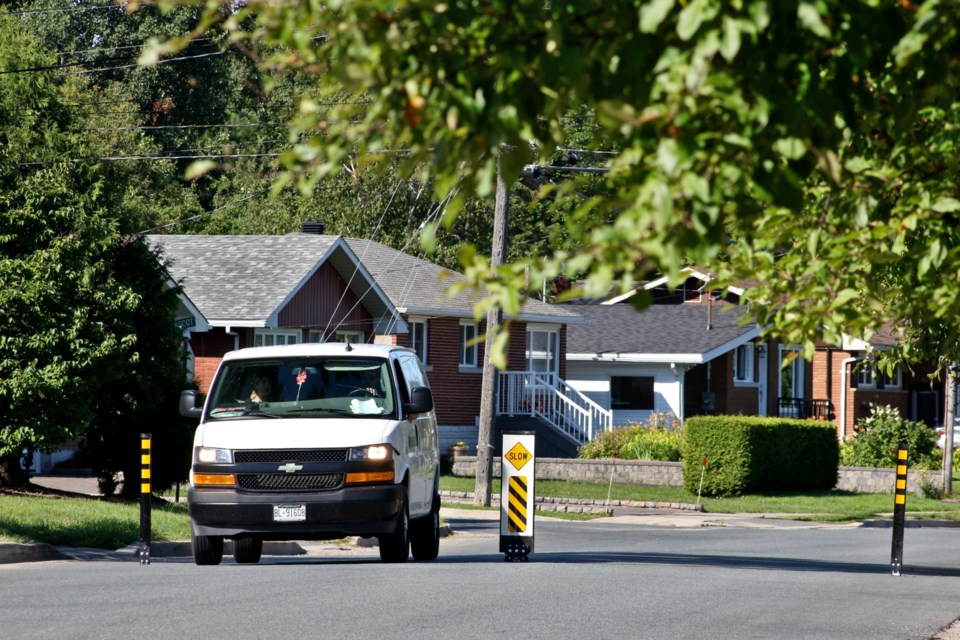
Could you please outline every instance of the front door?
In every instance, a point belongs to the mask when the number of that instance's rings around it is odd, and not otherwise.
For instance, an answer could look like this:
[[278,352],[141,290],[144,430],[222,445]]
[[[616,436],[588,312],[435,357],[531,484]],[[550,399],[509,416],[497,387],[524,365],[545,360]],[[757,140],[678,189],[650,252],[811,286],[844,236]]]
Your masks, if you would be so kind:
[[768,416],[768,363],[767,361],[768,345],[761,343],[757,347],[758,355],[758,378],[759,382],[758,391],[758,416]]
[[[780,416],[799,416],[801,412],[801,407],[804,394],[804,361],[799,355],[799,347],[793,346],[781,346],[779,352],[779,380]],[[792,354],[797,356],[791,359]]]

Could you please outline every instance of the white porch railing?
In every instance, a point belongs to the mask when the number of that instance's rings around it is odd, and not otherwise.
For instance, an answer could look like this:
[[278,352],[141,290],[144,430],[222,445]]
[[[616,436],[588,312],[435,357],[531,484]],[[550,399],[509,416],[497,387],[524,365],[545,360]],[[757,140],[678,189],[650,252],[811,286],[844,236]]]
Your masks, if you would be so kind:
[[587,397],[554,374],[529,371],[504,371],[498,372],[497,415],[512,416],[533,416],[546,422],[578,444],[584,444],[612,426],[612,413]]

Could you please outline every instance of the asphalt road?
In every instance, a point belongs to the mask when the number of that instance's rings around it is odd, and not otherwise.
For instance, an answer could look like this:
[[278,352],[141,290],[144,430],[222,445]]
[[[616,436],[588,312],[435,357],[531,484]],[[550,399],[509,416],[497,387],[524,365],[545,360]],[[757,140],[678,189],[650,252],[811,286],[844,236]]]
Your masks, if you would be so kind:
[[435,563],[380,564],[376,549],[313,544],[307,556],[272,556],[253,566],[237,566],[228,558],[219,567],[197,567],[187,558],[154,558],[150,566],[140,566],[132,556],[117,560],[36,562],[0,566],[0,637],[7,639],[218,638],[551,638],[816,638],[831,639],[932,638],[960,616],[960,528],[911,527],[906,530],[902,576],[890,575],[891,528],[821,527],[752,518],[657,515],[571,522],[537,518],[535,552],[528,563],[505,563],[498,549],[498,522],[475,512],[449,511],[444,513],[457,535],[442,540],[440,557]]

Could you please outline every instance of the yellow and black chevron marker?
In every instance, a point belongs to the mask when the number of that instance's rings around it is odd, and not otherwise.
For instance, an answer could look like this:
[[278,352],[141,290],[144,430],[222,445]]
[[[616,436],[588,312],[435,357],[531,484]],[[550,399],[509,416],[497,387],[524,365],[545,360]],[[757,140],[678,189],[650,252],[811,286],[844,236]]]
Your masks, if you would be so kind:
[[893,526],[893,536],[891,562],[892,566],[892,575],[897,576],[901,575],[905,521],[908,465],[908,447],[905,443],[900,445],[897,452],[896,471],[895,498]]
[[505,553],[505,561],[526,562],[534,548],[535,500],[535,433],[531,431],[504,431],[502,435],[501,480],[501,491],[500,498],[501,506],[500,551]]
[[507,530],[511,533],[524,533],[527,528],[527,515],[528,511],[527,492],[527,478],[520,476],[511,476],[509,479],[509,498]]
[[141,486],[140,509],[140,538],[139,559],[140,565],[150,565],[151,524],[151,453],[152,435],[144,432],[141,436]]

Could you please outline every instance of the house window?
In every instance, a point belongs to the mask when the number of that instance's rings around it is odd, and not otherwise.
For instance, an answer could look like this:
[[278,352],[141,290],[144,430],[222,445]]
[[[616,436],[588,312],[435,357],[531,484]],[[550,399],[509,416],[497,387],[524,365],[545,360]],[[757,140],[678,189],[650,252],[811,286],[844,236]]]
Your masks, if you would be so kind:
[[477,334],[477,325],[473,323],[460,323],[459,348],[459,365],[463,367],[477,367],[477,347],[475,341]]
[[901,375],[899,367],[895,367],[889,375],[871,367],[861,367],[857,373],[857,387],[860,389],[893,390],[901,390]]
[[426,320],[417,320],[411,319],[409,322],[410,332],[409,336],[410,342],[410,346],[417,355],[421,362],[425,365],[427,364],[427,324]]
[[654,376],[642,376],[640,377],[612,377],[610,385],[611,393],[611,410],[654,410]]
[[254,337],[254,346],[269,346],[291,344],[298,344],[301,340],[301,332],[297,330],[256,329]]
[[333,342],[340,342],[352,344],[362,344],[364,341],[364,336],[363,332],[355,331],[338,331],[333,334]]
[[[331,334],[327,334],[321,330],[310,330],[308,333],[308,342],[312,343],[333,342],[346,342],[352,344],[364,343],[364,333],[357,331],[338,331]],[[324,335],[328,335],[328,339],[324,340]]]
[[558,356],[559,346],[559,332],[555,329],[527,328],[527,370],[542,373],[559,374],[559,360]]
[[754,361],[753,344],[748,343],[737,347],[735,354],[734,367],[734,380],[738,383],[754,383],[753,365]]

